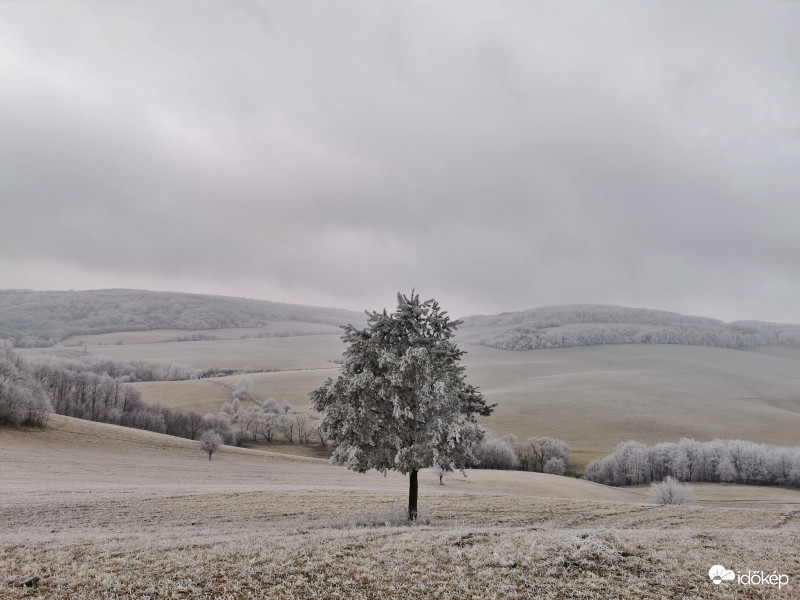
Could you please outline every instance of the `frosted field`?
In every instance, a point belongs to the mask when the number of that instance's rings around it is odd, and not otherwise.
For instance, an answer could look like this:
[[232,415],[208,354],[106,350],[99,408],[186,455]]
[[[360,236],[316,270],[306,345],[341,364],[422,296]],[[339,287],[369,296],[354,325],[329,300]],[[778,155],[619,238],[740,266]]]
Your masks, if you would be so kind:
[[[210,461],[191,441],[55,416],[48,431],[0,431],[0,515],[0,598],[376,598],[389,597],[420,598],[797,598],[800,573],[800,492],[777,489],[706,485],[696,487],[701,502],[692,507],[657,507],[645,504],[644,490],[620,490],[567,478],[516,472],[472,471],[446,478],[443,487],[430,472],[420,476],[421,526],[397,526],[407,494],[407,480],[401,476],[359,475],[317,460],[226,447]],[[782,588],[747,586],[713,587],[706,572],[714,564],[788,574],[793,583]],[[14,586],[39,576],[37,589]]]
[[[275,321],[258,328],[233,328],[194,330],[190,333],[202,333],[217,337],[221,340],[239,340],[245,335],[256,337],[260,335],[284,335],[288,333],[301,332],[308,334],[316,334],[322,332],[327,332],[333,335],[338,335],[341,330],[337,327],[328,325],[295,321]],[[182,336],[186,336],[190,332],[178,329],[158,329],[156,330],[113,332],[108,333],[70,336],[62,340],[62,345],[68,347],[76,346],[81,342],[91,345],[106,345],[149,344],[161,342]]]
[[[740,438],[763,443],[794,445],[800,442],[800,349],[776,345],[750,350],[676,345],[614,345],[515,352],[483,347],[475,342],[492,329],[475,327],[459,333],[458,344],[466,352],[467,379],[480,388],[490,402],[499,403],[493,415],[481,421],[496,435],[513,433],[523,440],[533,436],[550,436],[566,440],[572,448],[574,461],[579,467],[614,450],[619,441],[634,439],[650,444],[690,437],[700,440]],[[261,400],[270,397],[290,402],[296,411],[309,411],[307,393],[338,372],[334,361],[344,349],[337,334],[299,337],[168,343],[129,343],[119,346],[90,345],[88,351],[121,359],[144,359],[162,363],[183,362],[199,368],[213,367],[269,369],[270,373],[252,373],[252,393]],[[137,384],[146,400],[184,409],[216,413],[231,394],[219,382],[232,386],[238,375],[216,381],[162,382]]]

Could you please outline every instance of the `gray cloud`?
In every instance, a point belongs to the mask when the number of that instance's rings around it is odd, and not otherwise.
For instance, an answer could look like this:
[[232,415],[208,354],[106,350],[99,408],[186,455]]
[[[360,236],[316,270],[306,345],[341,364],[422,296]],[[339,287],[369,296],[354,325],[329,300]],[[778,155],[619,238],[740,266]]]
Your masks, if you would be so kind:
[[800,79],[799,8],[789,3],[650,4],[480,3],[283,3],[271,2],[69,3],[0,2],[0,266],[4,287],[139,287],[220,293],[357,308],[391,305],[394,292],[415,287],[458,315],[579,302],[621,303],[717,316],[799,322],[800,188]]

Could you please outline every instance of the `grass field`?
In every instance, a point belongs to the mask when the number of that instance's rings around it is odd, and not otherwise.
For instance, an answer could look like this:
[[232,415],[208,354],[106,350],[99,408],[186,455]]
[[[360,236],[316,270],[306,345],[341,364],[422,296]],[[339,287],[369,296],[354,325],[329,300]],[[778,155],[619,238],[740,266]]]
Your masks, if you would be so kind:
[[[420,526],[398,526],[398,507],[405,503],[407,480],[399,475],[356,474],[315,459],[225,447],[209,461],[192,441],[54,416],[47,431],[0,431],[0,516],[0,598],[84,599],[89,598],[335,598],[797,598],[800,581],[800,492],[736,486],[696,486],[701,503],[687,507],[656,507],[645,503],[644,490],[621,490],[572,479],[531,473],[475,471],[447,478],[442,486],[431,472],[420,477]],[[750,569],[787,574],[790,584],[781,588],[711,583],[706,572],[717,563],[741,572]],[[36,589],[17,586],[35,577],[40,578]]]
[[167,367],[174,362],[187,363],[201,370],[215,366],[224,369],[259,369],[276,370],[331,367],[332,361],[338,358],[343,349],[338,335],[309,335],[303,336],[190,342],[148,343],[113,345],[88,345],[87,352],[121,360],[147,360],[159,363]]

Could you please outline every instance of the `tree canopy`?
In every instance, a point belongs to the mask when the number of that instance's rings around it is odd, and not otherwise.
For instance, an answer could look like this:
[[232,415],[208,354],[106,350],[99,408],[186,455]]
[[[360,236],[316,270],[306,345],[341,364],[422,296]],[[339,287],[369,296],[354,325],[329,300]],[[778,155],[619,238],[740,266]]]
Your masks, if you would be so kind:
[[368,325],[364,330],[345,325],[343,339],[349,347],[345,350],[341,376],[329,380],[310,394],[313,409],[324,414],[322,427],[337,445],[331,460],[362,473],[373,468],[383,472],[394,470],[410,476],[409,519],[417,517],[417,472],[431,466],[448,471],[469,466],[474,459],[472,449],[484,434],[476,421],[476,415],[488,416],[495,406],[488,405],[477,389],[465,381],[464,366],[459,363],[463,353],[451,340],[460,321],[452,321],[433,299],[423,302],[413,290],[410,296],[399,294],[396,312],[368,313]]

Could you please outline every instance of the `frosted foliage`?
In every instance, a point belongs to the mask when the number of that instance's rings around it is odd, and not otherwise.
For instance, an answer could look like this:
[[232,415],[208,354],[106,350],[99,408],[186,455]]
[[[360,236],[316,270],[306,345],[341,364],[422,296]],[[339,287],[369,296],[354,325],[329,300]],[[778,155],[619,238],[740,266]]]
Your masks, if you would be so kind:
[[671,477],[667,477],[663,482],[652,482],[649,497],[650,501],[658,505],[680,505],[693,503],[695,500],[695,495],[689,484],[681,482]]
[[21,356],[6,346],[0,349],[0,426],[7,424],[17,426],[25,425],[44,426],[48,415],[53,410],[44,388],[35,378]]
[[232,393],[233,397],[238,400],[246,399],[249,393],[249,390],[252,384],[252,379],[249,377],[240,377],[236,382],[234,391]]
[[223,439],[219,434],[212,430],[207,430],[200,436],[199,443],[200,448],[208,454],[210,460],[213,453],[222,445]]
[[313,409],[324,414],[322,426],[329,438],[337,443],[332,460],[359,472],[396,470],[404,474],[414,473],[426,467],[463,468],[474,460],[472,448],[484,435],[475,420],[475,414],[488,415],[492,411],[478,391],[464,381],[464,367],[458,363],[463,354],[451,340],[458,322],[451,321],[434,300],[423,302],[413,292],[410,298],[399,294],[397,311],[391,314],[374,312],[369,315],[368,327],[362,331],[346,325],[343,339],[348,346],[344,356],[342,374],[335,380],[330,379],[310,395]]
[[519,465],[519,461],[517,456],[510,441],[505,439],[499,439],[492,436],[486,436],[478,445],[474,452],[476,457],[478,466],[482,468],[489,469],[509,470],[516,469]]
[[546,464],[552,459],[557,458],[563,462],[565,470],[571,465],[571,448],[563,441],[558,439],[547,437],[538,438],[532,437],[527,441],[527,446],[524,450],[529,463],[529,468],[536,471],[543,472]]
[[200,375],[200,371],[188,364],[182,363],[172,363],[169,369],[168,376],[168,380],[180,380],[197,379]]
[[557,475],[564,475],[566,471],[566,465],[563,459],[557,457],[553,457],[546,462],[544,466],[544,473],[552,474]]
[[800,478],[796,477],[800,470],[800,447],[781,447],[740,440],[715,440],[705,443],[683,437],[678,443],[661,443],[649,448],[638,442],[631,441],[619,443],[616,451],[607,457],[589,464],[586,469],[586,478],[601,483],[618,486],[643,484],[668,478],[689,482],[708,482],[790,486],[800,487]]

